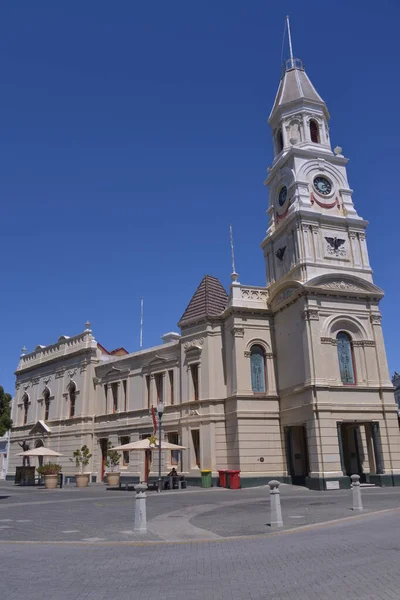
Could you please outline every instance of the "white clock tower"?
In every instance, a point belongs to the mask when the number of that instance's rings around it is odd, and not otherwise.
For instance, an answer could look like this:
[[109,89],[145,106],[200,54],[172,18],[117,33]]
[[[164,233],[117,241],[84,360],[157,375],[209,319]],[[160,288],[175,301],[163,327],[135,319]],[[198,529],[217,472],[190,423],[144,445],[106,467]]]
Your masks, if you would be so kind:
[[338,146],[332,151],[328,124],[330,118],[327,106],[309,79],[300,60],[292,57],[285,64],[275,101],[269,119],[273,137],[274,159],[265,183],[269,189],[268,230],[262,244],[266,263],[268,304],[273,320],[275,366],[279,397],[282,434],[285,440],[287,471],[293,481],[304,482],[313,489],[326,489],[337,486],[347,486],[351,473],[361,473],[364,480],[387,485],[400,484],[400,439],[392,386],[389,376],[381,325],[379,302],[383,295],[382,290],[373,284],[365,236],[367,222],[357,215],[346,171],[347,160]]
[[274,147],[274,160],[265,183],[269,189],[269,227],[262,245],[266,261],[268,286],[288,277],[304,282],[314,277],[331,272],[355,275],[367,281],[372,281],[365,236],[366,222],[357,214],[352,199],[352,192],[348,182],[346,168],[348,160],[342,154],[340,148],[331,149],[328,123],[330,118],[327,106],[309,79],[300,59],[289,59],[286,63],[269,121],[272,131]]

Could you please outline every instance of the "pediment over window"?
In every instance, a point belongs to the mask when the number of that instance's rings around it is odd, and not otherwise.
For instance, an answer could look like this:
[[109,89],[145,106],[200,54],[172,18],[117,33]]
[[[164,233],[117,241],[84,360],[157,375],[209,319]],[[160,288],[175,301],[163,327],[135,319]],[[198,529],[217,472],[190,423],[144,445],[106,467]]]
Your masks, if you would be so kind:
[[361,293],[375,297],[379,299],[383,297],[384,293],[382,289],[370,282],[355,276],[343,274],[344,275],[330,274],[317,277],[307,282],[304,286],[305,289],[309,290],[326,290],[327,292],[348,293],[356,295]]
[[29,435],[41,434],[45,434],[47,435],[51,433],[51,432],[50,428],[46,425],[44,421],[40,420],[37,421],[37,422],[32,428],[29,432]]
[[142,372],[147,372],[154,371],[167,369],[167,365],[171,365],[171,361],[172,362],[176,363],[176,356],[171,356],[163,357],[156,354],[152,359],[145,363],[142,368]]
[[302,284],[296,281],[285,281],[283,284],[276,288],[271,296],[270,302],[272,307],[274,308],[282,303],[283,304],[290,300],[294,299],[296,297],[302,292],[303,288]]
[[110,376],[119,375],[124,372],[128,370],[127,369],[123,369],[112,366],[105,374],[104,372],[103,378],[110,377]]

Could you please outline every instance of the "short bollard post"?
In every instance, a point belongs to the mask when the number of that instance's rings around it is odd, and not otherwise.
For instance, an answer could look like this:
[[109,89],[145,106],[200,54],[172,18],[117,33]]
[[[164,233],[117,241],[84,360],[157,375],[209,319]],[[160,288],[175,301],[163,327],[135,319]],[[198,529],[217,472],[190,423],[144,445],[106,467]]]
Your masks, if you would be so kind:
[[352,486],[352,494],[353,506],[353,510],[363,510],[361,495],[360,480],[360,476],[358,475],[353,475],[351,476]]
[[268,482],[270,489],[270,512],[271,510],[270,524],[271,528],[280,527],[284,526],[283,525],[281,508],[280,497],[280,493],[279,488],[280,482],[276,480],[272,480]]
[[135,516],[134,531],[137,533],[143,534],[147,533],[146,503],[146,496],[147,484],[143,483],[139,483],[139,484],[135,486],[136,495],[135,504]]

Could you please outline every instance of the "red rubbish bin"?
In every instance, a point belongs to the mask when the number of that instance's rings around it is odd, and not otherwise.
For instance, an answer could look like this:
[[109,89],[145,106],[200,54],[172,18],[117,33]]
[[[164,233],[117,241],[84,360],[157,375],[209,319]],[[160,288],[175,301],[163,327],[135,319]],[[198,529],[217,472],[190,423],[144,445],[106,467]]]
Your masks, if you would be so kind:
[[227,471],[225,470],[218,470],[219,476],[219,487],[223,487],[226,488],[227,486],[227,480],[226,475]]
[[226,472],[228,477],[229,487],[231,489],[240,489],[241,485],[240,484],[240,470],[229,470],[227,471]]

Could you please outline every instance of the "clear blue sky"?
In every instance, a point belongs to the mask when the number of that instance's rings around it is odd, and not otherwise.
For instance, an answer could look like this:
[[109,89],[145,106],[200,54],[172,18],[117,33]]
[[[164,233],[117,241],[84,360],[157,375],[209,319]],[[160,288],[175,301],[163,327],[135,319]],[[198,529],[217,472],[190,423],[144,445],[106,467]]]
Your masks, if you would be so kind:
[[215,275],[228,287],[230,270],[229,223],[233,222],[237,265],[242,284],[265,285],[264,262],[259,245],[267,228],[267,192],[262,183],[272,158],[271,137],[266,121],[279,83],[284,14],[290,13],[296,55],[304,60],[308,74],[327,103],[331,114],[331,139],[350,158],[349,178],[358,212],[371,222],[367,238],[376,283],[387,291],[382,306],[390,369],[400,369],[398,304],[399,288],[399,159],[400,121],[397,114],[400,93],[398,28],[400,3],[387,1],[340,2],[243,0],[175,1],[90,0],[65,2],[21,0],[2,4],[0,32],[1,72],[1,251],[0,382],[11,392],[21,347],[54,343],[61,334],[73,335],[82,331],[86,320],[91,320],[96,338],[109,349],[124,345],[130,352],[138,348],[140,296],[145,298],[144,346],[156,345],[164,332],[177,329],[176,324],[205,272]]

